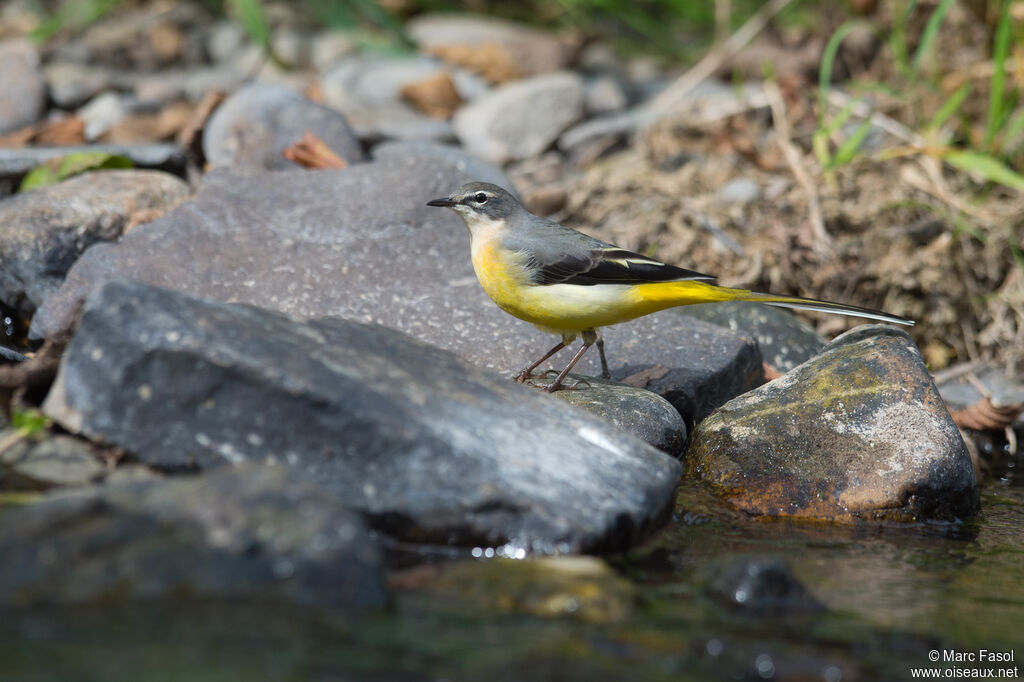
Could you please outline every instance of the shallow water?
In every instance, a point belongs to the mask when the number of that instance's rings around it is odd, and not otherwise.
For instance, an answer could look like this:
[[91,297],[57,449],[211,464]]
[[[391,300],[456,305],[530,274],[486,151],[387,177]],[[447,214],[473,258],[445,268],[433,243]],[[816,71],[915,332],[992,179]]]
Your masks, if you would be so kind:
[[[981,516],[960,524],[876,524],[838,525],[752,519],[726,509],[698,484],[683,484],[675,517],[666,529],[637,551],[608,558],[615,570],[576,574],[529,561],[432,561],[394,573],[395,603],[387,613],[360,616],[284,605],[180,602],[0,613],[0,680],[327,680],[504,679],[613,680],[626,679],[912,680],[912,668],[965,671],[971,664],[944,662],[941,658],[980,650],[1013,652],[1015,662],[973,664],[982,668],[1013,668],[1024,654],[1024,487],[1007,478],[983,488]],[[752,611],[729,604],[711,588],[726,565],[750,555],[782,557],[809,592],[828,608],[822,612]],[[931,651],[940,652],[937,664],[928,660]]]

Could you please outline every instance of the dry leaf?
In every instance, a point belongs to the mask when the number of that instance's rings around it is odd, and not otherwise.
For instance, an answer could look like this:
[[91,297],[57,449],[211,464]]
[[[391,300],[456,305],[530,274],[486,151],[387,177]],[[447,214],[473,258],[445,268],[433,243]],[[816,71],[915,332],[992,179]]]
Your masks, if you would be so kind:
[[226,97],[226,93],[218,90],[206,91],[203,97],[193,110],[189,118],[180,129],[176,136],[176,142],[185,149],[193,149],[198,146],[204,126],[214,110]]
[[192,105],[182,102],[165,105],[158,113],[132,114],[118,123],[101,137],[101,141],[118,144],[127,144],[151,142],[169,139],[173,137],[185,126],[190,122],[193,110]]
[[668,367],[658,364],[651,366],[624,378],[621,382],[635,387],[644,388],[652,381],[662,378],[670,371]]
[[471,45],[466,44],[439,45],[428,48],[427,52],[453,65],[462,67],[481,76],[490,82],[496,84],[520,78],[523,74],[506,48],[497,43],[490,42]]
[[401,96],[418,110],[423,113],[434,118],[445,119],[451,118],[463,101],[457,91],[450,75],[446,72],[440,72],[434,76],[403,86],[401,90]]
[[765,381],[772,381],[784,375],[784,373],[780,371],[772,365],[766,362],[762,363]]
[[326,169],[338,169],[346,167],[346,162],[311,132],[307,130],[302,138],[291,145],[282,152],[284,158],[303,167],[315,170]]

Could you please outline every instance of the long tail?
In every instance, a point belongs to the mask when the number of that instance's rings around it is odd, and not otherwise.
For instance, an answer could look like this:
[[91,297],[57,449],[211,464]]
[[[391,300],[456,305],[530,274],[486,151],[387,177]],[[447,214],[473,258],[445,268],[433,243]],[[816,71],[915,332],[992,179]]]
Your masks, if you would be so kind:
[[680,280],[669,282],[646,283],[634,286],[635,313],[643,314],[675,306],[736,300],[758,302],[778,307],[831,313],[872,319],[897,324],[912,326],[914,321],[903,317],[868,308],[815,299],[767,294],[725,287],[702,281]]
[[755,301],[778,307],[831,313],[877,320],[892,323],[910,326],[916,324],[913,320],[881,311],[846,304],[799,297],[778,296],[748,291],[746,296],[739,297],[734,300]]

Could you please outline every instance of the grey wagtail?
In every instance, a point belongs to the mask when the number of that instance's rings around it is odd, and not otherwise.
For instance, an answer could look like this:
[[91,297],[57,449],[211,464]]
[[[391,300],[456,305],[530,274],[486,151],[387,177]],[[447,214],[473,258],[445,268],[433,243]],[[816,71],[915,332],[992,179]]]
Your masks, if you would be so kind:
[[522,384],[538,366],[580,336],[583,345],[553,382],[542,390],[552,392],[561,388],[566,376],[592,345],[597,344],[604,378],[611,378],[598,328],[616,324],[671,307],[711,302],[754,301],[781,307],[835,313],[913,326],[912,320],[874,310],[815,299],[761,293],[715,285],[715,277],[669,265],[609,244],[528,212],[515,197],[502,188],[489,183],[475,182],[466,184],[448,197],[429,201],[427,205],[451,208],[461,217],[470,233],[472,264],[481,287],[501,309],[547,332],[561,336],[561,341],[536,362],[520,372],[514,379]]

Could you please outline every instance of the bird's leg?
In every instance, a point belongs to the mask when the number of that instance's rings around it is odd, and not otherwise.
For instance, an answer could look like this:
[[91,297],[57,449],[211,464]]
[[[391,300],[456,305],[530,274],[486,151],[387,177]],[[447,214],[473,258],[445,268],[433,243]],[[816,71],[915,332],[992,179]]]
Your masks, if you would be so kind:
[[562,387],[562,383],[575,364],[579,361],[592,344],[593,342],[584,341],[584,345],[580,348],[567,365],[558,376],[552,384],[545,386],[542,390],[550,393],[555,391]]
[[527,379],[531,378],[533,370],[549,358],[567,346],[567,343],[564,339],[547,352],[544,356],[534,363],[517,374],[513,379],[518,383],[524,383]]
[[606,358],[604,347],[604,339],[598,336],[596,343],[599,353],[602,371],[601,376],[604,379],[609,380],[612,378]]

